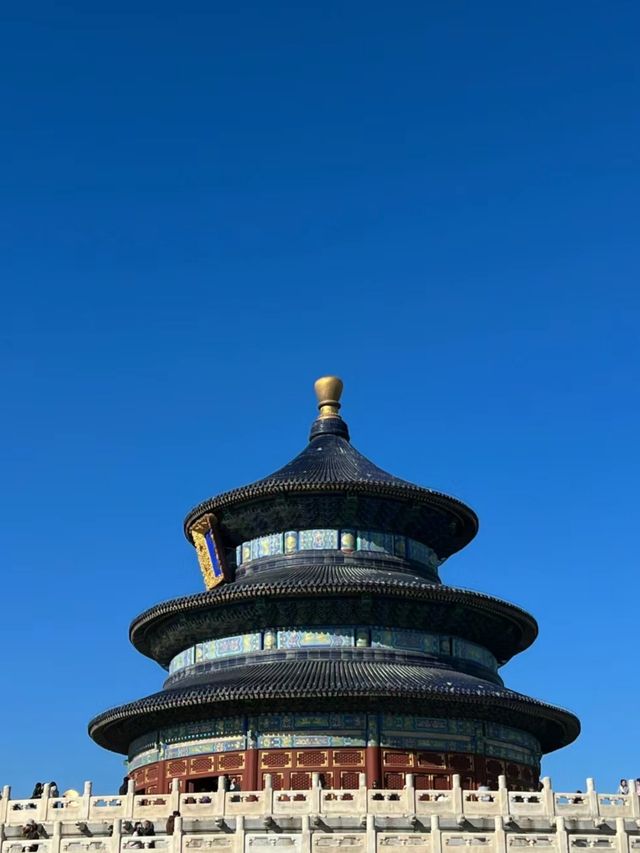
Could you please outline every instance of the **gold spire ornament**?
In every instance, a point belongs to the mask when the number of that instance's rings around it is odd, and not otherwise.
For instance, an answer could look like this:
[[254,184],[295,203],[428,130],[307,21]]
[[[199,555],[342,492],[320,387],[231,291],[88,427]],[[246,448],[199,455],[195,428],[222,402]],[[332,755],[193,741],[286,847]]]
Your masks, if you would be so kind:
[[339,410],[341,405],[339,401],[343,390],[343,383],[340,378],[333,376],[326,376],[318,379],[314,384],[315,392],[318,400],[319,416],[321,418],[340,417]]

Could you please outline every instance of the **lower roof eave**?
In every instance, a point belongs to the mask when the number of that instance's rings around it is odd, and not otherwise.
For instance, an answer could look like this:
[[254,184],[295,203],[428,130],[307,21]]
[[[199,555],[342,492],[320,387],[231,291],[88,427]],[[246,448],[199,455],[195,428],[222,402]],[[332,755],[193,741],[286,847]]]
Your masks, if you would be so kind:
[[311,699],[315,708],[397,712],[400,701],[403,712],[452,718],[473,718],[501,723],[522,729],[537,737],[545,754],[571,744],[580,734],[580,721],[569,711],[515,694],[504,696],[447,695],[444,691],[420,690],[317,688],[306,690],[277,691],[257,690],[250,696],[247,691],[224,689],[208,697],[197,691],[168,691],[152,695],[142,700],[112,709],[94,718],[88,726],[89,736],[103,748],[126,755],[131,742],[141,735],[169,725],[243,713],[262,713],[284,706],[288,712],[307,711]]

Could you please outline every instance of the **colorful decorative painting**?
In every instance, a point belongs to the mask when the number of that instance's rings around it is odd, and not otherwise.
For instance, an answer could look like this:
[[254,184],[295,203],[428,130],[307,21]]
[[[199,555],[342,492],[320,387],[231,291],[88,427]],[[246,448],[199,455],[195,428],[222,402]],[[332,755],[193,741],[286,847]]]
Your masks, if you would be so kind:
[[442,562],[431,548],[408,537],[376,531],[361,531],[353,529],[312,529],[269,534],[243,543],[235,549],[237,566],[254,560],[281,554],[291,555],[300,551],[317,550],[341,550],[345,552],[366,551],[413,560],[434,569]]
[[314,628],[312,629],[296,629],[277,632],[277,648],[282,649],[325,647],[354,647],[354,636],[352,628],[339,629],[335,628]]
[[369,636],[368,629],[355,628],[351,626],[333,626],[329,627],[300,627],[276,631],[269,629],[262,634],[257,632],[249,634],[231,636],[203,642],[183,651],[172,659],[169,668],[170,675],[193,664],[265,650],[308,648],[341,648],[364,647],[370,644],[374,648],[411,651],[421,653],[445,656],[451,655],[462,660],[470,660],[497,672],[497,660],[488,650],[476,644],[453,637],[445,636],[409,629],[372,628]]
[[472,752],[532,765],[538,765],[541,752],[539,742],[529,734],[501,724],[480,721],[433,718],[399,714],[329,713],[307,714],[285,714],[262,714],[248,720],[240,716],[210,720],[170,727],[137,739],[132,743],[128,763],[129,771],[158,760],[202,754],[246,749],[252,743],[260,748],[364,746],[377,743],[384,747],[455,752]]

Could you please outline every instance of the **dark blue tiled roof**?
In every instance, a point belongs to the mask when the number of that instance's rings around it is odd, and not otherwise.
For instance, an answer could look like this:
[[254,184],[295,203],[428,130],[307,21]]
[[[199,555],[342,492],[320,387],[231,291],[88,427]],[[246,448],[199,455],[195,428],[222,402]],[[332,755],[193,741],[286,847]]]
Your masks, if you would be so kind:
[[[191,644],[212,637],[196,635],[198,631],[205,633],[211,630],[212,622],[224,624],[224,608],[238,604],[245,607],[245,619],[258,619],[258,614],[248,610],[256,601],[267,596],[270,601],[329,598],[368,595],[415,602],[423,614],[438,609],[438,619],[446,622],[450,631],[456,622],[460,635],[487,645],[502,662],[528,647],[538,634],[536,620],[521,608],[490,595],[429,582],[418,575],[393,571],[372,570],[369,566],[320,564],[311,563],[292,572],[285,566],[271,572],[242,577],[241,581],[221,585],[214,589],[160,603],[139,615],[130,625],[130,639],[139,651],[166,664],[172,656]],[[158,656],[158,642],[162,647],[162,654]]]
[[[578,719],[571,713],[467,674],[435,666],[421,666],[347,660],[294,660],[252,665],[215,672],[207,683],[183,689],[167,690],[110,710],[93,719],[89,725],[89,733],[99,744],[115,751],[125,752],[132,738],[168,720],[204,718],[237,711],[241,702],[258,702],[266,710],[271,702],[284,702],[304,699],[310,708],[309,700],[351,701],[357,707],[357,699],[395,699],[407,704],[418,701],[423,710],[449,717],[471,714],[493,720],[510,719],[539,738],[544,752],[559,748],[576,739],[580,728]],[[474,711],[464,711],[465,705]]]
[[312,492],[373,495],[431,508],[446,514],[452,524],[451,537],[455,542],[451,550],[456,550],[468,542],[477,532],[478,520],[474,512],[462,502],[441,492],[416,485],[395,476],[380,468],[355,449],[350,443],[344,422],[339,417],[315,421],[310,442],[301,453],[288,463],[271,474],[246,486],[223,493],[196,506],[185,519],[185,533],[189,539],[189,529],[196,519],[208,512],[221,514],[224,526],[224,514],[238,505],[260,498],[285,494],[298,494]]
[[312,440],[302,452],[286,465],[252,485],[256,486],[270,486],[282,483],[345,483],[376,483],[414,489],[419,487],[384,471],[360,453],[344,437],[328,434],[324,434]]

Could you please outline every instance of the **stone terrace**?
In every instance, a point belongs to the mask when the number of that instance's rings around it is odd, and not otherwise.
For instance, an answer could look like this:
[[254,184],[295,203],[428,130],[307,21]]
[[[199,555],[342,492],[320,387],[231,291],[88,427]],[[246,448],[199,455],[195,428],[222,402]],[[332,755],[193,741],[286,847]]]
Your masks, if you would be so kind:
[[[578,848],[596,848],[614,853],[640,853],[640,801],[630,781],[630,795],[598,793],[589,779],[584,792],[555,792],[546,778],[540,792],[508,791],[501,776],[497,791],[462,790],[458,776],[450,790],[416,790],[410,775],[405,790],[369,790],[363,784],[354,791],[321,789],[316,773],[312,789],[301,791],[273,790],[269,782],[263,791],[180,794],[176,783],[169,795],[134,795],[132,783],[127,795],[93,795],[91,784],[86,782],[82,796],[75,798],[49,798],[47,788],[42,800],[11,800],[11,788],[5,785],[0,802],[0,829],[3,853],[116,853],[145,846],[169,853],[212,850],[233,853],[282,847],[300,853],[336,847],[369,853],[406,846],[417,853],[456,853],[451,848],[464,848],[467,853],[506,853],[514,848],[536,847],[543,853],[572,853]],[[132,837],[134,821],[151,820],[157,833],[153,839]],[[40,826],[39,840],[22,839],[22,827],[31,819]],[[166,820],[175,809],[180,812],[173,835],[166,835]]]

